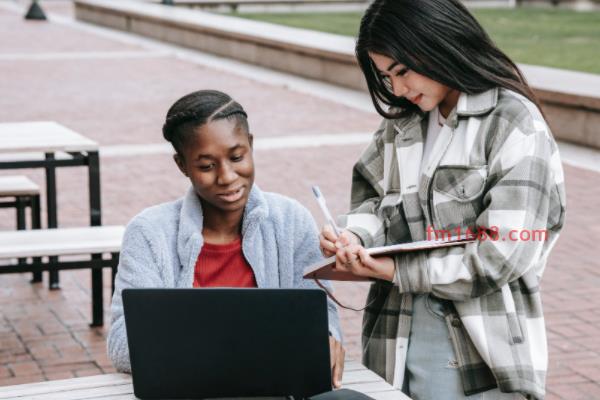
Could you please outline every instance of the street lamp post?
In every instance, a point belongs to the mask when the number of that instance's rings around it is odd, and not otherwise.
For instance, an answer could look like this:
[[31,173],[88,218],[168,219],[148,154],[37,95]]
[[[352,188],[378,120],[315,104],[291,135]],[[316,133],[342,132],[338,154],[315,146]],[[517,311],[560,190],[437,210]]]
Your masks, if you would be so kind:
[[24,18],[28,20],[47,20],[47,18],[43,10],[40,5],[39,5],[37,0],[33,0]]

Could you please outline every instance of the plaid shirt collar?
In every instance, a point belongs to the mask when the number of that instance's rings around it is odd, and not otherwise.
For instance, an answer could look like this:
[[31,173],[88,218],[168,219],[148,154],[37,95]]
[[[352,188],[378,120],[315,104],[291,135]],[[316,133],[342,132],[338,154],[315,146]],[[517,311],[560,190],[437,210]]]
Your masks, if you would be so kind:
[[497,106],[498,100],[498,88],[494,88],[481,93],[473,94],[461,93],[456,106],[451,112],[447,119],[446,123],[453,129],[458,125],[458,118],[463,117],[467,117],[483,115],[491,111]]
[[[458,126],[458,118],[484,115],[492,110],[497,106],[498,100],[498,88],[494,88],[481,93],[471,94],[461,92],[456,107],[450,113],[446,121],[447,125],[454,129]],[[395,120],[394,123],[396,133],[406,134],[410,132],[416,133],[412,128],[421,123],[426,114],[421,114],[417,113],[410,117]]]

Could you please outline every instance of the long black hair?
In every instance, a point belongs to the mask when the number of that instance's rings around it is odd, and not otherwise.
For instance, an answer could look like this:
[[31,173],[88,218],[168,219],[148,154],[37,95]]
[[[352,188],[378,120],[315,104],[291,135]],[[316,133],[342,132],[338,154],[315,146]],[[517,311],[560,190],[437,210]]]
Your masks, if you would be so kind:
[[[416,72],[453,89],[470,94],[480,93],[495,87],[502,87],[519,93],[539,105],[530,87],[514,62],[496,46],[478,22],[459,0],[375,0],[368,8],[362,18],[355,50],[358,61],[366,80],[371,98],[378,113],[386,118],[397,118],[407,116],[420,111],[418,107],[406,99],[393,95],[388,83],[381,77],[369,56],[369,52],[381,54],[401,63]],[[384,108],[393,107],[388,112]]]
[[234,120],[239,128],[249,134],[249,128],[247,120],[247,115],[242,106],[228,95],[222,92],[215,90],[199,90],[183,97],[176,101],[170,108],[167,113],[164,125],[162,130],[164,138],[172,144],[177,153],[181,156],[183,147],[194,134],[195,129],[211,121],[222,119],[229,119]]

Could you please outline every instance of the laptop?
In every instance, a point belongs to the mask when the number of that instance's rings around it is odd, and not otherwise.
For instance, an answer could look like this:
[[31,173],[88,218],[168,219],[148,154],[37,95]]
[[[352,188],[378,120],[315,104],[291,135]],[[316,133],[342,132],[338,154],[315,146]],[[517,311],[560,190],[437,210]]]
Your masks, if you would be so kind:
[[134,394],[140,399],[292,396],[299,399],[332,390],[330,366],[326,293],[317,289],[273,289],[203,288],[199,289],[123,289],[124,313],[129,346]]

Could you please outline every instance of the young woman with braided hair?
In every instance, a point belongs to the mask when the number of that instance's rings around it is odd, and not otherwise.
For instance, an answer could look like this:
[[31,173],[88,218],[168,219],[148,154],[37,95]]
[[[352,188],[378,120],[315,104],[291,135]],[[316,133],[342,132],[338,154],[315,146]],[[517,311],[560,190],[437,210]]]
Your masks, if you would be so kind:
[[[270,288],[317,287],[312,282],[303,280],[302,273],[305,267],[321,259],[315,224],[308,210],[296,201],[277,194],[262,192],[254,183],[254,166],[252,148],[253,137],[250,133],[246,113],[240,104],[224,93],[212,90],[201,90],[182,97],[169,109],[163,129],[163,137],[172,144],[175,151],[174,160],[181,173],[190,180],[191,187],[182,199],[148,208],[139,214],[128,224],[123,243],[112,304],[112,323],[108,338],[108,354],[117,370],[129,373],[130,365],[121,294],[124,288],[195,287],[253,287]],[[335,305],[329,301],[329,326],[333,384],[338,388],[341,384],[344,358],[338,317]]]

